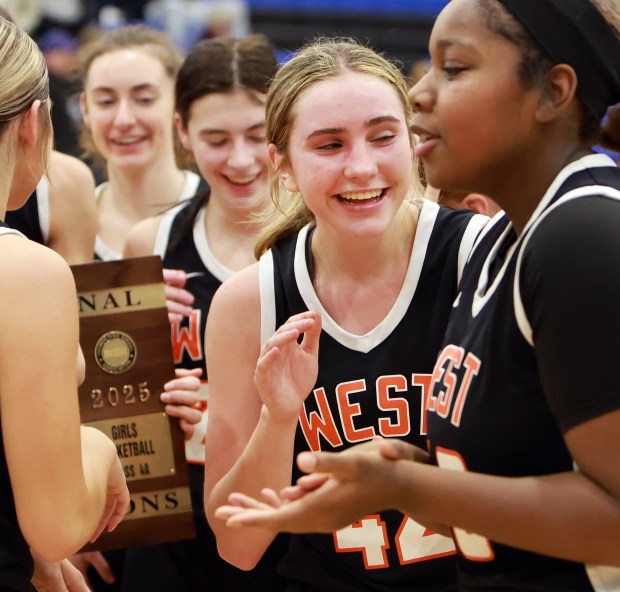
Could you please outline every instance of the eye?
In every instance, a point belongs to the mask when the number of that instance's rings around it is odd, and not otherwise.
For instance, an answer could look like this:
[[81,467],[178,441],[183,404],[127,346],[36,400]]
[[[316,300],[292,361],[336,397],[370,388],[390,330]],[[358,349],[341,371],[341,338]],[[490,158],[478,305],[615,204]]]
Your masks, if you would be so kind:
[[137,102],[140,104],[144,105],[148,105],[154,102],[155,101],[155,97],[150,95],[143,95],[145,96],[141,96],[137,97]]
[[224,146],[227,142],[227,140],[226,139],[222,139],[220,140],[207,140],[207,144],[212,147],[220,147]]
[[114,100],[111,98],[107,97],[103,97],[95,100],[95,104],[101,107],[105,107],[113,104]]
[[261,144],[266,142],[266,138],[265,135],[253,135],[255,136],[250,136],[249,139],[250,141],[256,143]]
[[381,144],[386,144],[392,141],[396,136],[395,134],[390,132],[386,132],[386,133],[381,134],[371,140],[372,143]]
[[342,147],[343,143],[338,141],[335,141],[331,142],[327,142],[316,146],[316,150],[328,152],[326,151],[333,151],[338,149]]
[[452,79],[458,76],[462,72],[466,70],[466,68],[462,66],[445,66],[441,69],[447,79]]

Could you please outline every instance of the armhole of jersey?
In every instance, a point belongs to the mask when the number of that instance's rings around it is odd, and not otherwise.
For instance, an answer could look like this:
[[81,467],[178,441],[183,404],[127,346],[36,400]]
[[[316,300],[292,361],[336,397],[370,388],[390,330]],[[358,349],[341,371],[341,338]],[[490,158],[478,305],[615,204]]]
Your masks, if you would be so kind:
[[170,233],[172,225],[177,213],[187,204],[185,202],[170,209],[162,214],[158,227],[152,254],[160,256],[163,260],[170,238]]
[[558,207],[572,200],[580,197],[597,196],[608,197],[620,201],[620,191],[607,186],[583,186],[575,189],[565,194],[547,209],[541,215],[530,228],[527,235],[522,242],[517,259],[513,287],[513,299],[515,319],[520,330],[525,340],[534,347],[533,331],[525,311],[521,294],[520,282],[521,266],[523,256],[528,242],[538,226],[548,215]]
[[259,279],[260,295],[261,317],[261,347],[272,336],[276,329],[275,298],[274,264],[271,249],[262,255],[259,260]]
[[482,230],[489,221],[489,217],[479,214],[475,214],[470,220],[463,234],[460,245],[458,255],[457,285],[460,284],[461,279],[464,268],[475,245],[476,241]]
[[50,218],[49,195],[49,182],[46,176],[43,176],[36,187],[36,193],[38,214],[41,233],[43,238],[44,244],[48,243],[50,231]]

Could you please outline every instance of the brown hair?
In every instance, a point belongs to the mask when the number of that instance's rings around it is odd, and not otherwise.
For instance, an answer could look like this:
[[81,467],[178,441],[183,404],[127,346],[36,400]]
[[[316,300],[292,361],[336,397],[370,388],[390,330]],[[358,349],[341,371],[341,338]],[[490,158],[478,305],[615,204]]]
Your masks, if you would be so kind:
[[[367,74],[383,79],[394,88],[402,104],[407,124],[411,121],[412,111],[407,94],[407,85],[399,68],[369,47],[364,46],[351,39],[337,39],[319,38],[302,49],[280,69],[269,89],[266,113],[266,133],[268,142],[274,144],[278,152],[286,157],[290,133],[294,122],[294,109],[301,95],[316,83],[338,76],[346,72],[355,72]],[[286,191],[281,185],[277,172],[273,170],[270,189],[273,207],[279,214],[272,223],[268,224],[259,237],[255,249],[257,259],[278,240],[314,221],[314,217],[300,195]],[[413,146],[413,138],[410,133],[410,141]]]
[[208,94],[229,92],[237,88],[242,88],[252,92],[266,94],[270,84],[278,69],[278,64],[272,44],[263,34],[253,34],[240,39],[222,38],[209,39],[196,45],[187,56],[178,73],[175,86],[175,95],[176,111],[180,115],[183,125],[187,126],[190,110],[194,101]]

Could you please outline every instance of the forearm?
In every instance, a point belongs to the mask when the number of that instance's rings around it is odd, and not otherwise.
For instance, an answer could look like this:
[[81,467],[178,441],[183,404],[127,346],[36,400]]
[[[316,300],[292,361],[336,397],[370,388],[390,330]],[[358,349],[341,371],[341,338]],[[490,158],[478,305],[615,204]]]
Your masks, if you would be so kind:
[[81,454],[82,464],[79,463],[80,454],[53,465],[48,475],[43,475],[38,491],[35,495],[31,494],[24,499],[20,488],[16,497],[19,522],[25,537],[35,552],[48,562],[56,562],[74,553],[89,540],[94,533],[103,512],[106,495],[107,478],[110,466],[115,454],[114,446],[98,429],[82,427],[80,433]]
[[465,472],[452,471],[398,460],[393,505],[411,516],[453,526],[485,537],[493,541],[539,553],[579,562],[620,565],[620,503],[582,475],[577,473],[563,473],[539,477],[509,478]]
[[213,486],[209,494],[209,471],[207,462],[207,486],[205,490],[205,507],[208,520],[217,538],[218,549],[221,556],[241,569],[251,569],[260,559],[277,532],[263,529],[255,529],[250,531],[228,528],[224,521],[214,516],[216,508],[228,504],[228,498],[231,493],[238,492],[259,498],[261,490],[267,487],[277,491],[291,483],[292,468],[294,460],[294,439],[297,422],[293,421],[279,423],[272,420],[266,408],[263,407],[256,427],[246,447],[228,473]]
[[107,482],[111,464],[115,459],[117,453],[114,444],[99,430],[81,425],[82,461],[86,491],[86,496],[84,500],[85,528],[88,537],[92,535],[101,517],[106,500]]

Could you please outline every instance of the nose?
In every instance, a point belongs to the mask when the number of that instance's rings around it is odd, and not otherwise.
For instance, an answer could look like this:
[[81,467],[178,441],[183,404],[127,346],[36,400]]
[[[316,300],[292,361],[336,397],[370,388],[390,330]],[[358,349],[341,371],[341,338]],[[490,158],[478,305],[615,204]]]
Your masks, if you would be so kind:
[[135,116],[132,108],[129,101],[124,100],[120,100],[118,104],[116,112],[114,118],[114,122],[116,126],[121,127],[127,127],[133,125],[135,122]]
[[431,84],[430,71],[419,79],[417,83],[412,86],[408,93],[409,102],[414,110],[418,112],[427,111],[431,108],[434,101],[434,94],[431,88]]
[[378,168],[375,158],[373,156],[371,147],[364,141],[360,141],[353,145],[347,158],[345,165],[344,174],[347,178],[354,179],[362,179],[369,178],[377,174]]
[[237,139],[232,142],[228,160],[228,164],[231,168],[238,169],[246,168],[254,163],[254,155],[252,149],[245,140]]

